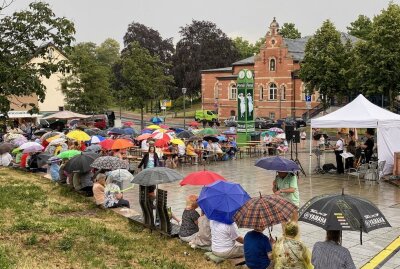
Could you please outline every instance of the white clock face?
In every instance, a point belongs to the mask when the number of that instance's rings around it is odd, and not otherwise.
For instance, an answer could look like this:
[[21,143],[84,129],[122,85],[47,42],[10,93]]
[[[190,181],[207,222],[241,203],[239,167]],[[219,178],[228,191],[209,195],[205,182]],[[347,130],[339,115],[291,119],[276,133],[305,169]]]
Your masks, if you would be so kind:
[[247,78],[250,79],[254,76],[253,75],[251,71],[249,69],[246,73]]
[[238,73],[240,74],[238,74],[240,79],[243,79],[245,77],[245,73],[243,70]]

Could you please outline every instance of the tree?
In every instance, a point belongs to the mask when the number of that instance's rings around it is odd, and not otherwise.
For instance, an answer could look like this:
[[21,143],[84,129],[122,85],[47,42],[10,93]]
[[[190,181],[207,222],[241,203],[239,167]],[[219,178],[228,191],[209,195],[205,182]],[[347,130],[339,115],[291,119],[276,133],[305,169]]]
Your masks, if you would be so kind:
[[120,59],[116,64],[113,69],[115,73],[113,85],[114,87],[114,94],[120,101],[123,106],[129,109],[141,108],[141,127],[144,128],[144,120],[143,116],[146,103],[150,100],[154,99],[155,96],[162,97],[166,94],[165,91],[166,87],[173,82],[173,77],[165,75],[164,70],[165,69],[164,65],[157,56],[153,56],[145,49],[140,46],[138,42],[133,42],[127,46],[127,50],[122,54]]
[[233,42],[233,43],[239,54],[239,57],[242,59],[247,58],[254,55],[256,53],[256,49],[255,46],[248,41],[243,39],[242,37],[237,37],[231,41]]
[[390,109],[394,110],[394,103],[395,97],[400,93],[400,48],[398,45],[400,42],[400,28],[397,26],[400,25],[400,6],[391,2],[387,8],[374,18],[372,24],[372,29],[366,41],[360,41],[356,46],[350,71],[351,76],[350,85],[354,89],[359,88],[367,95],[378,94],[388,97]]
[[69,53],[69,59],[73,69],[73,73],[65,78],[62,83],[62,90],[66,96],[67,108],[73,111],[84,113],[100,113],[107,109],[111,102],[111,93],[110,89],[112,72],[111,68],[119,57],[119,44],[115,40],[107,39],[98,47],[93,43],[81,43],[75,46]]
[[331,21],[327,20],[323,24],[321,28],[317,30],[314,36],[310,38],[306,45],[304,58],[299,73],[301,79],[305,82],[307,93],[312,94],[316,89],[321,94],[324,107],[326,108],[330,99],[335,96],[340,96],[345,89],[347,85],[345,78],[345,70],[346,51],[344,46],[341,41],[340,34]]
[[[43,101],[46,93],[46,88],[41,82],[40,77],[49,77],[53,73],[64,70],[65,66],[65,61],[55,62],[49,53],[47,44],[51,43],[61,50],[68,48],[73,40],[73,35],[75,31],[73,23],[63,17],[56,17],[48,4],[41,2],[34,2],[29,5],[27,10],[16,12],[9,16],[0,15],[0,112],[2,112],[5,116],[10,109],[10,100],[12,96],[19,97],[32,95],[36,95],[39,101]],[[46,60],[42,63],[38,64],[30,64],[30,60],[34,57],[40,57]],[[32,106],[31,112],[37,111],[37,107],[33,104],[25,104],[19,103],[18,105]]]
[[301,38],[301,34],[295,26],[295,24],[293,23],[284,23],[282,27],[279,32],[284,38],[295,39]]
[[182,37],[178,42],[176,47],[176,51],[173,58],[173,67],[172,72],[174,76],[179,92],[175,93],[175,99],[179,94],[181,87],[187,88],[187,94],[193,96],[199,95],[201,83],[201,70],[213,68],[218,68],[230,66],[234,62],[240,59],[239,53],[231,39],[213,23],[208,21],[199,21],[193,20],[191,24],[181,28],[180,33]]
[[347,28],[349,34],[364,40],[367,40],[370,33],[371,33],[372,29],[372,22],[370,18],[364,15],[359,15],[357,19],[353,22]]
[[170,63],[172,56],[174,52],[174,46],[172,42],[172,38],[163,39],[158,31],[144,25],[136,22],[132,22],[128,27],[127,31],[124,36],[124,51],[128,49],[129,45],[136,41],[143,48],[147,49],[151,56],[158,56],[162,63]]
[[265,44],[266,39],[265,35],[264,37],[261,37],[254,45],[256,55],[257,54],[260,52],[261,47]]

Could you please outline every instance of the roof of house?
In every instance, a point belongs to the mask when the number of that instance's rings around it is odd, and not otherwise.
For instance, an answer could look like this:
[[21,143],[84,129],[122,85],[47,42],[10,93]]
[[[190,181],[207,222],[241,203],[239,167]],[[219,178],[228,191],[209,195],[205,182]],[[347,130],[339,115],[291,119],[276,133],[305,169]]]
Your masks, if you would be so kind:
[[250,56],[252,57],[249,57],[245,59],[243,59],[233,63],[232,66],[245,65],[250,65],[254,64],[254,62],[255,56]]
[[224,68],[219,68],[211,69],[201,70],[201,72],[211,72],[209,73],[214,72],[230,72],[232,71],[232,67],[222,67]]

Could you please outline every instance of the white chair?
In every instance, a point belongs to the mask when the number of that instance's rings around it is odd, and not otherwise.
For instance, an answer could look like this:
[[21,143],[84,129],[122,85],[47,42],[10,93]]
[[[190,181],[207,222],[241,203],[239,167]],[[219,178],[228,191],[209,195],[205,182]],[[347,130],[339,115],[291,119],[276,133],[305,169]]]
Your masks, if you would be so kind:
[[360,185],[361,185],[360,181],[360,177],[362,177],[363,178],[367,172],[369,168],[369,164],[365,163],[366,164],[361,164],[357,169],[353,168],[350,168],[348,174],[348,180],[350,179],[350,175],[351,176],[357,177],[359,184]]
[[383,175],[383,172],[386,162],[387,161],[380,161],[378,165],[377,171],[377,175],[378,181],[378,183],[380,179]]
[[378,173],[378,162],[374,161],[372,161],[369,163],[369,167],[367,171],[364,176],[364,178],[365,180],[371,182],[369,183],[376,182],[377,182],[379,178]]

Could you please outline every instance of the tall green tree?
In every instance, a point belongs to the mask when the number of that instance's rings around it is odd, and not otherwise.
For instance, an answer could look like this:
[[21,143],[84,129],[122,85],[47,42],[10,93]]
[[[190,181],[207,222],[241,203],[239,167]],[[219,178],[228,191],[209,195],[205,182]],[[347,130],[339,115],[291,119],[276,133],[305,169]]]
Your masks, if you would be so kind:
[[348,33],[352,35],[361,39],[366,40],[369,38],[369,34],[371,33],[372,29],[372,22],[370,18],[364,15],[359,15],[358,18],[347,27]]
[[372,24],[372,30],[369,35],[367,40],[359,42],[355,49],[353,63],[350,69],[351,77],[350,86],[355,89],[361,89],[366,95],[381,94],[388,98],[390,109],[394,109],[394,102],[395,98],[400,92],[400,47],[397,45],[400,44],[400,6],[391,2],[387,8],[374,18]]
[[141,127],[144,128],[144,109],[148,101],[152,100],[157,96],[162,98],[166,93],[166,87],[174,82],[172,76],[165,75],[165,66],[157,56],[153,56],[145,49],[140,46],[138,42],[132,42],[127,48],[121,56],[121,57],[114,67],[114,94],[125,108],[131,109],[135,109],[139,108],[141,112]]
[[176,99],[180,94],[180,89],[183,87],[187,88],[187,94],[193,96],[199,95],[201,86],[201,70],[213,68],[218,68],[230,66],[234,62],[241,58],[239,53],[231,39],[213,23],[208,21],[199,21],[193,20],[191,24],[181,27],[180,33],[182,37],[178,42],[176,46],[176,51],[173,58],[173,67],[172,72],[174,76],[178,91],[173,94]]
[[346,69],[345,68],[346,52],[345,47],[342,43],[340,34],[331,21],[327,20],[323,24],[320,29],[318,29],[313,37],[307,42],[305,50],[305,56],[301,65],[299,76],[305,82],[307,92],[311,94],[316,90],[321,94],[324,107],[326,108],[332,97],[336,96],[340,96],[347,86],[345,73]]
[[262,36],[259,40],[258,39],[254,45],[255,51],[255,53],[259,54],[258,53],[260,52],[261,46],[263,46],[265,43],[266,39],[265,35],[263,38]]
[[295,39],[301,38],[301,34],[295,26],[295,24],[293,23],[284,23],[282,27],[279,32],[284,38]]
[[239,57],[242,59],[247,58],[254,55],[256,52],[257,51],[254,45],[249,42],[241,37],[237,37],[231,41],[233,42],[233,43],[239,54]]
[[[7,16],[0,14],[0,112],[2,112],[5,116],[10,109],[10,100],[12,96],[21,97],[23,96],[36,95],[40,102],[44,100],[46,93],[46,88],[41,82],[40,77],[50,77],[52,73],[64,70],[66,62],[61,61],[56,63],[49,53],[46,44],[51,43],[58,48],[62,50],[68,48],[73,40],[75,31],[73,23],[64,17],[57,17],[46,2],[32,2],[26,10],[16,12],[11,15]],[[30,64],[31,58],[38,57],[45,59],[44,63],[36,64]],[[33,107],[32,112],[37,111],[37,107],[33,104],[26,104],[18,103],[18,105],[29,105]]]
[[66,96],[67,108],[73,111],[84,113],[100,113],[107,109],[111,102],[111,92],[110,88],[112,72],[111,68],[119,58],[119,44],[114,40],[108,39],[99,46],[91,42],[78,44],[68,53],[68,57],[73,68],[73,73],[66,77],[62,83],[62,90]]

